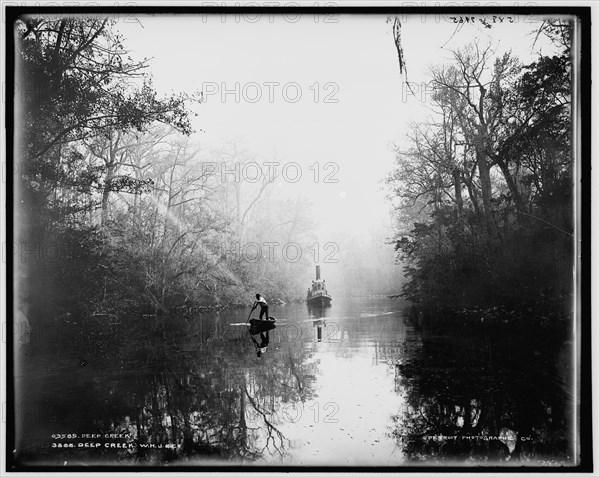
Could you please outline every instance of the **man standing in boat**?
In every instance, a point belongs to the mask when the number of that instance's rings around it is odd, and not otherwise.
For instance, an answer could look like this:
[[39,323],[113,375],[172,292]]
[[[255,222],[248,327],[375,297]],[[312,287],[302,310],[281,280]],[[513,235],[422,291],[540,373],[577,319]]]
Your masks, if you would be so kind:
[[260,294],[256,294],[256,300],[253,306],[252,311],[253,312],[259,304],[261,306],[259,317],[262,320],[263,315],[265,315],[265,319],[269,319],[268,309],[268,305],[265,299]]

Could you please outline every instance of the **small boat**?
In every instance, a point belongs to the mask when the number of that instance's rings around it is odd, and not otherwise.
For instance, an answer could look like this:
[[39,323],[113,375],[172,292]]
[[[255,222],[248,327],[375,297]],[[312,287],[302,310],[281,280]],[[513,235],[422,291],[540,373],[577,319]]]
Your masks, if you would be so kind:
[[254,335],[266,332],[276,328],[276,320],[271,317],[268,320],[252,319],[249,320],[250,326],[250,334]]
[[307,291],[307,298],[306,300],[309,305],[323,307],[330,306],[332,298],[328,293],[326,287],[325,280],[321,280],[320,275],[320,267],[318,264],[316,267],[316,279],[312,281],[311,287]]

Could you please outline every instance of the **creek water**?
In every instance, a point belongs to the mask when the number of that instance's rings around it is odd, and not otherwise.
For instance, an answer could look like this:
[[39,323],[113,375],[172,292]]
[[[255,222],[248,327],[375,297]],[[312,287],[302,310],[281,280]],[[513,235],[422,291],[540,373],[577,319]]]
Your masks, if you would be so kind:
[[565,374],[565,345],[558,345],[554,354],[530,344],[526,347],[508,329],[498,335],[461,329],[441,333],[421,328],[405,302],[386,298],[339,298],[329,308],[311,308],[297,303],[270,307],[270,314],[277,318],[275,329],[252,336],[247,325],[248,309],[161,317],[149,316],[107,324],[100,322],[84,353],[61,352],[61,344],[56,345],[50,360],[31,359],[17,370],[17,454],[24,465],[217,465],[223,463],[242,465],[336,465],[340,466],[487,465],[569,465],[574,460],[570,387]]

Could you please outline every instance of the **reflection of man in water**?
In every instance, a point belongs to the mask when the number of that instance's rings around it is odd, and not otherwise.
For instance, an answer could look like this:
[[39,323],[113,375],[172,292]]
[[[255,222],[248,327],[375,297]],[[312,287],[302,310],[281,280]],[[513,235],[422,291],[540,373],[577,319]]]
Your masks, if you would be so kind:
[[252,339],[257,350],[257,357],[261,357],[261,356],[266,350],[269,343],[269,331],[265,331],[267,332],[261,332],[260,335],[261,340],[260,345],[252,336]]

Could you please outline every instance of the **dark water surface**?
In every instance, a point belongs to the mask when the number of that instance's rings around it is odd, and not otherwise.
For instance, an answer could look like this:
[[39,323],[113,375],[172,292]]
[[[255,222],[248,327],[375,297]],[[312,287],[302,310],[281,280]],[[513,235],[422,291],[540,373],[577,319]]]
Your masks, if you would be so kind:
[[[22,464],[206,465],[216,463],[294,465],[352,465],[356,466],[461,464],[472,465],[568,465],[573,463],[572,423],[568,347],[560,342],[548,349],[524,336],[512,336],[510,330],[488,332],[459,329],[441,334],[420,328],[404,302],[384,298],[336,299],[331,308],[316,311],[301,303],[270,307],[278,322],[270,332],[265,352],[260,356],[245,324],[249,310],[228,310],[209,314],[160,318],[150,316],[109,324],[100,322],[96,336],[88,336],[84,353],[66,352],[59,341],[50,359],[25,356],[17,371],[17,456]],[[266,336],[256,335],[256,343],[264,345]],[[75,331],[65,339],[81,339]]]

